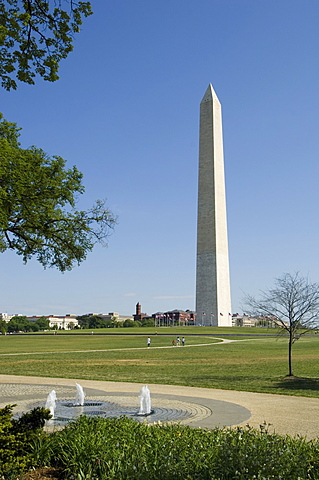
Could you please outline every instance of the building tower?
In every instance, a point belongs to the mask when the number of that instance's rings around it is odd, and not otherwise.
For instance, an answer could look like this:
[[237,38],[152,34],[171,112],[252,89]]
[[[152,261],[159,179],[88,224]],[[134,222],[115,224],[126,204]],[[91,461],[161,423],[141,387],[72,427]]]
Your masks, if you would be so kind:
[[141,309],[142,308],[139,302],[136,305],[136,310],[134,315],[133,313],[133,317],[134,321],[140,321],[145,314],[142,314]]
[[210,83],[200,105],[199,169],[198,190],[197,250],[196,293],[196,324],[219,326],[232,326],[230,290],[226,206],[223,147],[221,106],[217,96]]

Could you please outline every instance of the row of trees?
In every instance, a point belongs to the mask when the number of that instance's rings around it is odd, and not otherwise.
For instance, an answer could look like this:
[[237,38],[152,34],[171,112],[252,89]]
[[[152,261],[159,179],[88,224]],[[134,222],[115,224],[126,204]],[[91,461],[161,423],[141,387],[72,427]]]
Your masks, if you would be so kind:
[[[252,296],[247,296],[245,301],[250,310],[251,314],[264,316],[272,321],[279,329],[279,335],[284,334],[288,336],[288,376],[293,376],[292,351],[293,344],[309,331],[318,331],[319,321],[319,284],[310,282],[307,278],[301,277],[298,272],[293,275],[286,274],[276,280],[274,288],[264,291],[258,299]],[[74,328],[92,329],[103,328],[134,327],[154,327],[154,319],[144,319],[140,322],[127,319],[123,322],[116,321],[116,317],[105,319],[98,315],[83,315],[76,318],[80,326]],[[0,329],[2,333],[25,332],[31,332],[49,329],[49,320],[44,316],[31,323],[26,316],[15,316],[8,323],[0,320]]]
[[2,334],[6,333],[6,332],[10,333],[23,332],[34,332],[48,330],[49,328],[49,320],[44,316],[38,318],[35,322],[31,322],[26,316],[13,316],[8,323],[0,319],[0,329]]
[[[97,315],[84,315],[77,317],[78,322],[78,326],[73,324],[73,329],[96,329],[105,328],[138,327],[154,327],[154,319],[145,319],[140,322],[127,319],[123,322],[121,321],[117,321],[115,316],[111,319],[104,319]],[[35,321],[31,321],[25,316],[13,316],[8,323],[0,319],[0,332],[3,334],[7,333],[28,332],[32,332],[52,330],[57,330],[57,326],[50,327],[48,317],[42,316]],[[69,326],[72,327],[72,322]]]
[[154,319],[144,319],[140,322],[129,319],[126,319],[124,322],[116,320],[116,316],[110,319],[104,319],[98,315],[84,315],[76,317],[79,324],[79,328],[88,329],[108,328],[135,327],[154,327]]

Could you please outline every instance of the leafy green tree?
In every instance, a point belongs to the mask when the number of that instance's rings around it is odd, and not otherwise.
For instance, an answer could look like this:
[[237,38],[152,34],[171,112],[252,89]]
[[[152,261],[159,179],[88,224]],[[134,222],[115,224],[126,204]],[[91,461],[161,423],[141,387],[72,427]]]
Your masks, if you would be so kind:
[[89,323],[90,315],[81,315],[76,317],[78,321],[79,326],[83,329],[85,329],[89,328]]
[[13,250],[22,257],[25,263],[34,256],[45,267],[54,267],[61,271],[71,270],[76,263],[80,264],[86,257],[87,253],[91,251],[96,243],[106,244],[106,239],[116,220],[105,206],[104,202],[98,200],[89,211],[79,211],[75,209],[76,196],[85,192],[82,183],[82,175],[75,166],[71,169],[65,169],[66,160],[58,156],[49,157],[44,151],[36,147],[25,149],[21,148],[18,140],[19,136],[19,129],[16,124],[1,120],[0,125],[0,251]]
[[155,322],[153,318],[143,318],[141,321],[141,326],[144,327],[153,327],[155,326]]
[[8,326],[6,321],[2,320],[0,320],[0,330],[1,334],[5,334],[7,331]]
[[26,316],[13,316],[8,323],[8,332],[11,333],[22,331],[25,332],[25,331],[29,331],[30,327],[30,323]]
[[37,325],[39,328],[39,330],[48,330],[49,328],[49,323],[50,323],[47,317],[43,316],[36,320],[35,325]]
[[26,331],[32,332],[36,332],[40,331],[40,329],[39,325],[35,322],[33,322],[29,321],[29,323],[28,330]]
[[279,329],[279,333],[288,335],[288,376],[293,376],[292,357],[292,346],[301,336],[314,329],[317,328],[319,320],[319,284],[310,282],[307,278],[300,277],[298,272],[293,275],[287,273],[275,280],[275,288],[262,292],[259,300],[252,296],[246,296],[245,303],[253,314],[264,315],[276,325]]
[[117,322],[115,316],[110,319],[104,319],[98,315],[91,315],[85,314],[87,315],[78,316],[77,319],[81,328],[86,329],[94,329],[111,327],[112,328],[117,327],[119,323],[122,324],[120,323],[122,322]]
[[68,56],[73,49],[74,34],[79,32],[84,18],[92,14],[90,2],[61,0],[0,0],[0,74],[2,86],[7,90],[18,88],[15,79],[34,85],[34,76],[39,75],[45,80],[53,82],[57,80],[60,61]]
[[123,327],[135,327],[140,325],[136,325],[136,322],[134,320],[130,319],[126,319],[123,323]]
[[89,317],[89,324],[88,328],[92,329],[97,328],[103,328],[105,325],[105,323],[101,317],[97,315],[93,315]]
[[[109,319],[104,319],[100,317],[96,324],[96,328],[115,328],[122,327],[122,322],[117,321],[116,317],[112,317]],[[91,329],[91,326],[90,327]]]
[[84,329],[101,328],[101,322],[103,322],[102,318],[100,316],[96,315],[91,315],[85,314],[87,315],[83,315],[76,317],[80,326]]

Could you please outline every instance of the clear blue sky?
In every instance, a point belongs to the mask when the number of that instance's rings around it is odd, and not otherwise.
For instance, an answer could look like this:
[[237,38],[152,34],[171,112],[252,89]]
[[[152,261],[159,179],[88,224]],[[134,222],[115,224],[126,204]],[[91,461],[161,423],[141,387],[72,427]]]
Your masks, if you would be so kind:
[[125,315],[132,314],[139,300],[145,313],[174,309],[194,309],[195,273],[199,104],[210,82],[222,103],[223,119],[230,262],[233,312],[242,312],[242,299],[245,293],[254,294],[273,285],[273,279],[285,273],[299,271],[313,281],[319,282],[318,238],[319,110],[319,4],[318,0],[140,0],[93,1],[94,15],[85,21],[82,31],[76,38],[74,52],[61,65],[59,81],[52,84],[38,79],[35,86],[21,84],[15,92],[0,91],[2,112],[7,120],[17,122],[22,129],[22,146],[38,145],[51,155],[60,155],[83,172],[86,192],[81,198],[80,207],[88,209],[97,198],[107,198],[108,207],[120,218],[106,250],[98,245],[82,265],[64,274],[51,269],[45,270],[35,260],[23,265],[20,257],[13,252],[1,253],[0,312],[28,314],[56,314],[118,311]]

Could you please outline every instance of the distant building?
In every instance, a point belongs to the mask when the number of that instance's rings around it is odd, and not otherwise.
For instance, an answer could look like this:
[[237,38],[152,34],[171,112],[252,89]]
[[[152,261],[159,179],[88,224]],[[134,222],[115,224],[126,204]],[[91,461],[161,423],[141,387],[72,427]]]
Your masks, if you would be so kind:
[[154,318],[155,326],[188,326],[196,324],[196,315],[194,311],[186,310],[187,311],[179,310],[175,309],[170,311],[164,312],[157,312],[152,315],[152,318]]
[[272,328],[276,326],[276,325],[273,319],[269,317],[265,316],[255,316],[245,315],[247,314],[240,315],[237,313],[232,315],[232,326],[237,327],[265,327]]
[[104,320],[114,320],[119,322],[123,322],[127,319],[129,319],[133,320],[133,316],[127,315],[121,315],[117,312],[110,312],[107,314],[98,314],[98,316],[102,318]]
[[153,318],[151,317],[153,316],[149,317],[146,313],[142,313],[141,310],[141,306],[139,302],[136,305],[136,311],[134,315],[133,313],[133,320],[136,321],[140,321],[145,318]]
[[9,322],[14,315],[9,315],[6,313],[0,313],[0,320],[7,322]]
[[0,320],[2,320],[6,322],[8,322],[14,317],[24,316],[21,314],[17,314],[9,315],[6,313],[0,313]]
[[59,330],[70,330],[78,326],[78,321],[76,317],[76,315],[71,315],[61,316],[51,315],[47,316],[43,315],[45,316],[35,316],[27,317],[28,321],[35,322],[41,318],[44,317],[49,320],[49,327],[51,328],[55,328]]

